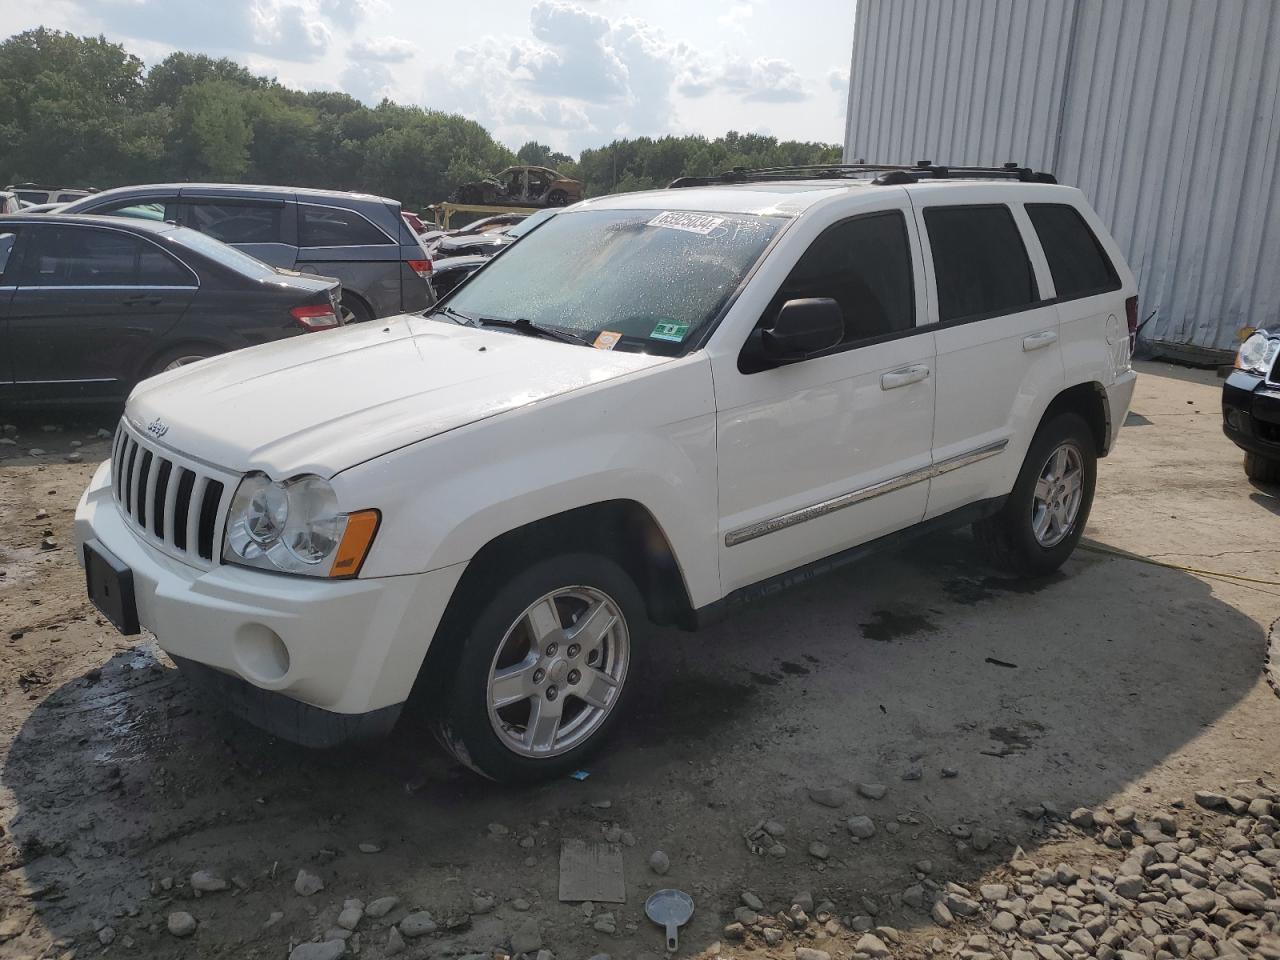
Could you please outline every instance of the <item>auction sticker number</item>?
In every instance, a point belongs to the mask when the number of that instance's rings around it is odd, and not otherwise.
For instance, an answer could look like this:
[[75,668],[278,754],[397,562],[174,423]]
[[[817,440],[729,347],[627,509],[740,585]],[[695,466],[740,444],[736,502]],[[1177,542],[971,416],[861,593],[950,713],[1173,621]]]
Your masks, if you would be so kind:
[[724,224],[725,218],[696,213],[677,211],[664,211],[648,222],[647,225],[685,231],[705,236]]
[[687,334],[689,328],[688,324],[660,322],[655,327],[650,335],[651,338],[676,342],[681,342]]

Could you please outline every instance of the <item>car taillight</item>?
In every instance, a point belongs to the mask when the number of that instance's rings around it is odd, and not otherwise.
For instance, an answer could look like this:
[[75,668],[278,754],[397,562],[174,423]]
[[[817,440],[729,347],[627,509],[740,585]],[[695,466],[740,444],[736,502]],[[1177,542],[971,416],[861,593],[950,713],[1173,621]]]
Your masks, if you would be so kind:
[[326,329],[340,325],[340,319],[334,308],[329,305],[309,305],[295,307],[290,310],[290,314],[297,323],[306,330],[311,331]]
[[423,280],[429,280],[433,269],[432,261],[429,259],[410,259],[405,261],[408,266]]
[[1130,351],[1132,354],[1136,347],[1136,340],[1138,324],[1138,298],[1137,295],[1127,298],[1125,305],[1128,333],[1129,333]]

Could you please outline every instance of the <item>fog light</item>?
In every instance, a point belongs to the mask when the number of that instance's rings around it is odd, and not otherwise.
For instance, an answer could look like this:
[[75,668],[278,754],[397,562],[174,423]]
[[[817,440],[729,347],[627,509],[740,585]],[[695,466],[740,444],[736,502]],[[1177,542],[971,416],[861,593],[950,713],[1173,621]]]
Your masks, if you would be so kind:
[[287,647],[277,633],[262,624],[245,624],[237,630],[234,643],[235,658],[242,674],[251,680],[263,684],[271,684],[279,681],[287,674],[290,666],[290,657]]

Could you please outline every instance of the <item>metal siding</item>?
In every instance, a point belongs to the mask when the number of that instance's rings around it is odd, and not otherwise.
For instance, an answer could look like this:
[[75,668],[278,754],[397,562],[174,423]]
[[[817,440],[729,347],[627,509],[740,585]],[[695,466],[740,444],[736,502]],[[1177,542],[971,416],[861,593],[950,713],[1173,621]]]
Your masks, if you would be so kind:
[[1111,229],[1139,280],[1141,315],[1156,313],[1143,338],[1170,344],[1219,349],[1233,348],[1239,327],[1280,324],[1280,72],[1280,3],[1263,0],[860,0],[857,7],[845,152],[847,160],[992,164],[1012,159],[1053,173],[1082,189]]

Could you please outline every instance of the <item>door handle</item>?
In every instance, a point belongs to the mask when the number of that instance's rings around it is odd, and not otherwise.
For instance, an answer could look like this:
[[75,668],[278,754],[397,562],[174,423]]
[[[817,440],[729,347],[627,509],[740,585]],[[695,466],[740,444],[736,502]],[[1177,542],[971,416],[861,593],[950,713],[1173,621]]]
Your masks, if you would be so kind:
[[930,367],[923,365],[914,365],[883,374],[880,380],[881,390],[888,390],[902,387],[925,380],[930,374]]
[[142,305],[153,306],[159,305],[162,301],[163,297],[152,295],[135,295],[126,298],[121,301],[122,305],[127,307],[142,306]]
[[1043,331],[1024,337],[1022,344],[1023,352],[1029,352],[1049,346],[1058,340],[1058,335],[1056,331],[1049,330]]

